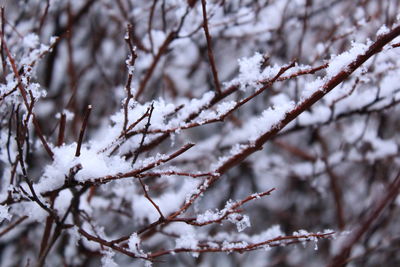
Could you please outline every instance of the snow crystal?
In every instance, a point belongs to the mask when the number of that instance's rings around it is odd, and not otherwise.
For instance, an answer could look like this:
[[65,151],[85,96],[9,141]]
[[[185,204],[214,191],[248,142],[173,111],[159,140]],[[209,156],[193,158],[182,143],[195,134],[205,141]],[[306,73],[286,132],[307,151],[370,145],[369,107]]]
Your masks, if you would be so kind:
[[332,56],[332,58],[327,69],[326,70],[327,74],[327,78],[329,78],[333,77],[342,71],[347,71],[346,67],[357,58],[357,56],[364,54],[369,46],[370,41],[368,44],[356,43],[352,43],[352,47],[350,50],[343,53],[337,56]]
[[140,249],[140,243],[141,241],[137,234],[138,233],[133,233],[130,237],[128,243],[129,249],[136,255],[143,257],[147,256],[146,255],[142,249]]
[[130,171],[131,167],[129,163],[117,156],[108,157],[104,153],[100,153],[100,154],[93,150],[89,149],[82,149],[80,157],[77,159],[78,163],[82,165],[82,170],[78,172],[76,176],[76,180],[80,181],[84,181],[91,178],[96,178],[101,177],[107,175],[111,175],[115,174]]
[[[310,233],[308,231],[301,229],[300,230],[293,232],[293,236],[308,236]],[[299,240],[308,240],[305,238],[299,238]]]
[[[247,141],[253,142],[263,134],[271,130],[272,128],[277,126],[281,120],[285,117],[286,113],[293,109],[295,105],[293,101],[289,101],[269,108],[263,111],[260,117],[253,118],[248,120],[239,130],[233,131],[228,135],[222,143],[223,145],[234,144]],[[282,101],[283,96],[279,97]],[[274,100],[277,101],[278,97]]]
[[275,76],[279,72],[280,68],[278,65],[268,66],[261,70],[261,66],[264,60],[264,56],[259,53],[255,53],[252,57],[245,57],[238,60],[239,68],[239,73],[238,77],[224,84],[227,87],[239,84],[241,90],[245,90],[247,86],[257,86],[260,82],[271,78]]
[[248,216],[246,215],[242,215],[237,213],[233,213],[228,216],[228,220],[236,225],[238,232],[241,232],[247,228],[251,226],[250,220]]
[[200,108],[209,103],[214,98],[215,94],[215,93],[210,91],[204,94],[203,95],[200,99],[191,99],[189,103],[186,104],[184,108],[179,112],[182,114],[186,114],[184,115],[190,114],[194,112],[197,112]]
[[[325,234],[334,233],[335,231],[331,229],[324,229],[322,232],[322,234]],[[332,235],[333,237],[336,235]]]
[[207,210],[206,212],[202,214],[198,214],[196,218],[196,222],[201,224],[217,220],[221,217],[221,214],[217,212],[214,212],[210,210]]
[[232,242],[224,241],[222,245],[222,247],[225,251],[226,250],[241,249],[247,247],[249,245],[248,243],[244,241],[238,242]]
[[[189,101],[186,99],[181,99],[177,102],[176,106],[183,105],[183,108],[177,112],[177,116],[169,120],[167,124],[154,126],[154,128],[158,127],[162,129],[165,129],[177,127],[183,127],[187,124],[184,122],[190,114],[199,112],[203,107],[208,105],[214,97],[215,93],[210,91],[206,93],[200,98],[194,98]],[[209,116],[216,116],[216,112],[210,112],[214,115],[210,115],[207,111],[200,116],[208,117]],[[224,106],[221,106],[221,113]],[[164,112],[166,116],[169,114]],[[172,109],[171,111],[168,113],[172,113]],[[153,121],[152,124],[153,126]]]
[[390,30],[385,24],[381,26],[377,32],[376,35],[379,36],[383,35],[389,32]]
[[228,101],[220,103],[216,107],[216,111],[205,110],[200,113],[198,117],[201,120],[205,121],[214,119],[218,119],[220,117],[224,115],[230,111],[236,106],[236,102],[234,101]]
[[56,189],[64,184],[66,178],[69,174],[71,169],[79,165],[83,168],[78,171],[74,178],[78,181],[84,181],[88,179],[101,177],[107,175],[113,175],[131,170],[130,163],[117,156],[108,157],[103,153],[98,153],[93,149],[84,144],[81,149],[81,154],[79,157],[75,157],[76,147],[76,143],[53,148],[54,158],[52,164],[46,166],[44,173],[38,184],[34,185],[38,192],[44,192]]
[[125,60],[126,67],[127,65],[128,73],[129,75],[133,75],[135,70],[135,68],[132,64],[132,59],[133,59],[132,55],[129,55],[126,61]]
[[32,83],[32,82],[28,84],[28,86],[27,90],[31,92],[32,92],[32,96],[36,99],[44,97],[47,95],[47,92],[44,90],[39,89],[41,88],[39,83]]
[[239,76],[238,80],[240,83],[243,90],[243,87],[249,84],[253,84],[257,81],[261,79],[261,73],[260,69],[262,62],[263,58],[262,54],[258,53],[255,53],[252,57],[246,58],[242,58],[238,60],[239,68]]
[[49,43],[51,44],[49,45],[53,45],[58,41],[59,37],[55,36],[51,36],[50,39]]
[[176,239],[176,248],[196,249],[198,249],[198,241],[193,233],[188,234],[184,235],[183,235]]

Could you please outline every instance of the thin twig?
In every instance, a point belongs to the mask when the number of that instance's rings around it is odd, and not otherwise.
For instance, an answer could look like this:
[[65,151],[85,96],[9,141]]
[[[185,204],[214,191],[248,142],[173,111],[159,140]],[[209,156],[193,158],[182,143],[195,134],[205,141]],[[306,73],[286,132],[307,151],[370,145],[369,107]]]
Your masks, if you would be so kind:
[[4,54],[4,44],[5,36],[4,38],[5,26],[4,7],[3,5],[0,9],[1,28],[1,32],[0,33],[1,37],[0,54],[2,62],[2,69],[4,77],[5,77],[7,72],[6,68],[7,64],[6,62],[6,58]]
[[246,246],[240,245],[235,247],[233,242],[232,246],[228,246],[226,247],[222,245],[217,247],[212,247],[205,243],[202,244],[203,247],[195,248],[177,248],[169,250],[163,250],[153,253],[148,256],[151,258],[156,258],[164,255],[180,253],[185,252],[200,253],[209,252],[226,252],[230,253],[233,252],[237,252],[241,253],[243,252],[256,250],[268,247],[282,246],[299,242],[312,241],[316,239],[327,238],[331,238],[334,232],[329,232],[331,233],[317,234],[300,235],[292,236],[281,236],[261,242],[248,244]]
[[145,198],[148,199],[151,204],[152,204],[159,214],[161,219],[164,219],[165,217],[161,211],[160,207],[154,202],[148,193],[148,190],[147,185],[145,185],[141,178],[138,178],[144,192]]
[[203,28],[205,33],[207,44],[207,48],[208,56],[213,76],[214,80],[215,87],[218,94],[221,94],[222,91],[220,86],[220,82],[218,77],[218,73],[216,65],[213,51],[212,46],[212,42],[208,26],[208,21],[206,7],[206,0],[201,0],[202,5],[203,23]]
[[344,245],[337,254],[330,262],[327,267],[345,266],[347,259],[350,255],[352,248],[372,226],[374,222],[378,219],[384,210],[390,203],[394,201],[398,194],[400,190],[400,170],[396,176],[392,183],[388,186],[386,195],[382,197],[379,201],[373,202],[372,212],[370,213],[350,236],[346,241]]
[[136,160],[137,160],[139,155],[141,151],[140,149],[143,145],[147,134],[147,132],[151,124],[150,123],[150,122],[154,108],[154,103],[152,103],[149,108],[149,114],[147,122],[144,128],[144,131],[141,140],[139,144],[139,148],[135,150],[134,157],[132,163],[133,164],[135,164]]
[[176,38],[177,34],[174,30],[168,34],[168,35],[160,47],[151,64],[144,77],[140,83],[139,87],[135,95],[134,99],[137,100],[141,95],[144,91],[147,85],[147,84],[152,76],[155,69],[159,62],[159,61],[164,53],[166,53],[168,47],[172,41]]
[[[109,183],[110,181],[119,180],[123,178],[135,178],[142,177],[140,174],[151,169],[169,161],[175,158],[184,153],[195,145],[192,143],[188,143],[176,151],[158,160],[152,162],[146,165],[132,171],[126,173],[122,173],[115,175],[110,175],[97,178],[91,178],[85,181],[74,181],[74,180],[67,182],[61,187],[55,190],[50,191],[41,193],[44,196],[48,196],[55,192],[58,192],[64,189],[73,187],[77,185],[84,186],[99,185]],[[140,175],[137,177],[135,176]]]
[[81,146],[83,141],[84,134],[87,127],[88,122],[89,118],[92,108],[92,106],[90,105],[88,105],[87,108],[81,128],[77,145],[76,153],[75,154],[76,157],[79,157],[80,155]]
[[137,57],[136,50],[133,44],[134,43],[133,36],[133,29],[131,24],[127,24],[127,30],[125,38],[125,42],[127,43],[130,53],[129,59],[127,60],[128,74],[127,82],[126,83],[125,88],[127,95],[124,105],[124,117],[123,132],[127,132],[127,126],[129,119],[128,115],[129,103],[130,101],[133,97],[131,86],[133,78],[133,69],[135,65],[135,62]]
[[59,130],[58,138],[57,141],[57,145],[58,147],[62,145],[64,142],[65,134],[66,118],[66,114],[63,112],[60,117]]
[[[191,225],[199,226],[203,226],[215,223],[220,224],[222,221],[227,219],[230,214],[237,213],[239,212],[239,208],[249,201],[263,197],[271,194],[275,189],[275,188],[270,189],[270,190],[260,193],[253,194],[249,196],[242,200],[230,204],[228,208],[225,208],[222,210],[217,218],[214,218],[200,222],[197,221],[197,218],[171,218],[170,221],[180,222],[184,222]],[[170,220],[167,217],[166,221]]]
[[29,217],[27,216],[23,216],[21,217],[17,220],[9,225],[4,229],[0,232],[0,237],[1,237],[13,229]]
[[153,0],[153,3],[151,7],[148,22],[148,27],[147,32],[149,37],[150,45],[150,51],[154,56],[154,46],[152,34],[152,26],[155,9],[155,8],[157,4],[158,0]]

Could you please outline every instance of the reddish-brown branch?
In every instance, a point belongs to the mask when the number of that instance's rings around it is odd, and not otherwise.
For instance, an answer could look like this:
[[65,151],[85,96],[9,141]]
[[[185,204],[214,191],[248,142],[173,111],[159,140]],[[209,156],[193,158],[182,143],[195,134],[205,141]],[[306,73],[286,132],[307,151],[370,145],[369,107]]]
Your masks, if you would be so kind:
[[83,122],[81,128],[77,145],[77,147],[75,155],[77,157],[81,156],[80,155],[81,146],[83,141],[84,134],[87,127],[88,122],[89,118],[92,108],[92,106],[90,105],[88,105],[86,110]]
[[62,145],[64,142],[65,134],[66,118],[66,114],[64,113],[62,113],[60,117],[59,130],[58,138],[57,141],[57,145],[58,147]]
[[126,132],[127,125],[129,120],[128,115],[129,102],[133,97],[131,86],[133,78],[133,74],[131,68],[134,68],[137,56],[134,45],[132,44],[134,43],[133,36],[133,29],[131,24],[128,24],[127,29],[125,40],[128,46],[130,54],[130,60],[127,61],[128,69],[128,76],[125,88],[127,95],[124,105],[124,118],[123,131]]
[[[396,37],[400,35],[400,25],[398,25],[388,33],[379,37],[366,51],[364,54],[358,55],[356,59],[348,65],[343,68],[339,73],[331,78],[318,90],[309,97],[297,105],[293,110],[289,111],[281,121],[277,123],[268,131],[263,134],[253,142],[242,148],[240,152],[230,157],[215,170],[216,173],[223,174],[241,162],[250,155],[259,150],[261,150],[264,144],[278,133],[288,124],[296,118],[303,112],[308,109],[314,104],[321,99],[335,87],[346,79],[358,68],[371,57],[382,50],[383,47]],[[185,202],[179,210],[171,214],[168,219],[176,218],[190,207],[198,197],[202,195],[218,178],[218,177],[210,177],[198,188],[197,193],[192,195],[189,200]]]
[[342,230],[345,228],[345,222],[342,197],[342,191],[340,187],[340,177],[336,175],[336,174],[330,166],[327,160],[325,158],[325,163],[327,172],[329,176],[330,184],[331,188],[334,198],[335,201],[336,215],[339,229]]
[[[216,94],[212,100],[208,103],[201,107],[198,111],[188,115],[185,121],[188,125],[177,128],[166,129],[162,130],[154,129],[148,132],[151,133],[166,133],[149,144],[145,145],[144,150],[148,150],[156,146],[168,137],[170,133],[174,132],[178,130],[187,129],[214,122],[222,121],[222,119],[211,120],[199,123],[194,122],[190,123],[189,122],[196,118],[202,111],[210,108],[222,100],[238,90],[240,87],[239,83],[231,86],[226,89],[220,94]],[[271,79],[263,80],[256,83],[265,85],[258,90],[252,95],[241,101],[243,102],[238,105],[242,105],[261,93],[272,86],[275,81],[283,81],[294,78],[300,76],[309,74],[313,74],[318,71],[328,67],[329,65],[328,63],[312,68],[307,68],[296,72],[287,76],[283,76],[284,72],[285,72],[292,67],[294,67],[294,62],[286,66],[282,67],[276,76]],[[138,131],[136,132],[130,132],[131,136],[142,131]]]
[[46,4],[43,14],[40,18],[40,22],[38,30],[39,34],[39,36],[41,32],[44,24],[47,17],[48,12],[50,5],[50,0],[46,0]]
[[381,51],[383,47],[395,38],[400,35],[400,25],[398,25],[388,33],[380,36],[378,38],[369,48],[365,53],[360,55],[352,62],[333,77],[326,81],[322,87],[311,95],[311,96],[300,103],[292,110],[286,114],[285,118],[278,123],[271,129],[259,137],[253,144],[249,145],[238,154],[234,155],[218,168],[217,172],[222,174],[246,158],[253,153],[261,149],[268,140],[275,135],[288,124],[296,118],[303,112],[308,109],[314,104],[321,99],[335,87],[346,79],[357,69],[372,56]]
[[138,99],[142,94],[145,89],[157,66],[162,55],[166,53],[168,47],[172,41],[176,38],[177,34],[174,30],[168,34],[168,35],[161,46],[160,47],[152,62],[143,79],[140,83],[139,87],[135,95],[135,100],[139,100]]
[[147,136],[147,132],[151,124],[152,123],[150,123],[154,108],[154,103],[152,103],[149,108],[149,114],[147,122],[144,128],[144,132],[143,132],[141,140],[139,144],[139,148],[135,151],[132,163],[135,164],[135,163],[138,158],[141,151],[140,149],[143,145],[146,137]]
[[168,250],[164,250],[156,252],[149,254],[149,258],[156,258],[165,255],[186,252],[200,253],[211,252],[243,252],[255,250],[263,248],[268,247],[282,246],[300,242],[309,241],[316,239],[331,238],[334,232],[319,234],[313,234],[293,236],[281,236],[268,240],[262,242],[249,244],[245,246],[231,247],[225,248],[227,247],[220,246],[216,248],[212,247],[205,243],[199,246],[199,248],[179,248]]
[[1,237],[13,229],[21,223],[28,218],[30,217],[27,216],[23,216],[19,218],[19,219],[12,223],[0,232],[0,237]]
[[[304,69],[296,72],[287,76],[283,76],[278,78],[277,81],[283,81],[287,80],[301,76],[311,74],[313,74],[328,67],[330,63],[326,63],[324,64],[316,67]],[[262,81],[261,83],[263,83]]]
[[372,211],[363,221],[350,236],[346,241],[344,245],[337,254],[330,262],[328,265],[330,267],[334,267],[345,266],[347,259],[350,255],[352,248],[372,226],[374,222],[378,219],[384,210],[389,204],[389,203],[393,202],[398,195],[400,190],[400,173],[399,171],[392,183],[388,186],[387,190],[387,194],[377,201],[373,203]]
[[153,0],[153,3],[151,7],[148,22],[148,27],[147,32],[149,37],[150,45],[150,51],[153,55],[154,53],[154,45],[152,35],[152,26],[155,9],[155,8],[157,4],[158,0]]
[[333,108],[335,104],[341,101],[351,95],[355,90],[360,81],[359,77],[357,77],[350,91],[347,93],[339,97],[334,100],[333,101],[330,106],[332,108]]
[[41,195],[48,196],[55,192],[58,192],[64,189],[73,187],[78,185],[83,186],[88,186],[105,184],[115,180],[119,180],[125,178],[142,178],[142,173],[169,161],[175,158],[184,153],[195,145],[192,143],[190,143],[185,145],[176,151],[165,157],[148,164],[138,169],[136,169],[130,172],[124,173],[120,173],[116,175],[109,175],[102,177],[96,178],[92,178],[82,182],[75,181],[74,179],[67,179],[67,182],[61,187],[56,190],[45,192]]
[[[28,175],[24,160],[23,155],[22,141],[24,140],[24,136],[23,129],[21,129],[22,124],[20,123],[18,110],[17,108],[16,117],[16,126],[17,124],[16,134],[17,152],[18,150],[17,159],[22,171],[22,176],[27,184],[30,191],[31,195],[28,194],[24,188],[20,184],[19,188],[30,200],[35,202],[43,209],[58,223],[59,223],[58,215],[54,210],[50,208],[44,203],[42,201],[37,195],[32,182],[29,178]],[[28,118],[31,111],[32,111],[33,105],[29,111],[27,116]]]
[[[27,93],[23,85],[21,77],[17,68],[17,66],[15,60],[11,54],[11,53],[6,43],[3,35],[1,35],[1,39],[3,46],[4,49],[10,62],[11,67],[13,71],[14,75],[18,82],[18,87],[24,103],[26,108],[29,110],[30,106],[28,99]],[[34,113],[32,113],[32,120],[35,127],[35,131],[41,141],[43,146],[48,154],[52,159],[54,155],[43,135],[39,124]]]
[[185,176],[195,178],[199,178],[209,176],[213,176],[213,174],[209,172],[205,173],[193,173],[177,171],[161,171],[157,172],[148,172],[140,174],[135,175],[135,177],[139,178],[150,177],[172,176]]
[[340,230],[344,230],[345,226],[345,222],[343,205],[342,196],[342,191],[340,185],[341,180],[340,178],[334,171],[328,160],[329,151],[327,142],[318,132],[317,137],[321,145],[322,149],[324,153],[323,160],[325,164],[326,168],[326,171],[329,177],[330,183],[330,188],[334,197],[337,219],[338,226]]
[[[267,81],[263,81],[264,85],[253,93],[253,94],[243,99],[236,103],[233,107],[222,114],[215,118],[209,119],[204,121],[187,123],[186,125],[175,127],[168,129],[154,129],[146,132],[151,134],[160,133],[167,133],[167,134],[175,132],[179,130],[190,129],[196,127],[203,126],[203,125],[222,121],[235,111],[248,102],[265,91],[267,89],[271,87],[273,83],[277,81],[281,75],[294,66],[294,61],[288,65],[281,68],[275,76],[271,79]],[[126,134],[129,137],[136,134],[145,132],[143,128],[142,130],[132,131]],[[211,107],[211,106],[204,106],[200,111],[207,109]],[[201,113],[197,112],[196,116]],[[193,120],[195,117],[193,115]]]
[[111,248],[130,257],[135,258],[139,258],[147,260],[151,260],[149,258],[137,255],[134,253],[133,253],[126,249],[116,245],[115,244],[114,242],[110,242],[103,239],[90,234],[86,231],[81,228],[79,228],[78,231],[81,235],[88,239],[88,240],[93,241],[103,246]]
[[5,37],[4,39],[5,25],[4,7],[3,5],[1,8],[0,6],[0,11],[1,27],[1,31],[0,33],[1,37],[0,54],[2,62],[2,67],[4,78],[6,74],[6,68],[7,64],[6,62],[6,58],[4,54],[4,43]]
[[154,207],[156,209],[160,216],[160,218],[165,218],[160,208],[152,199],[148,193],[147,185],[145,185],[141,178],[138,178],[139,181],[141,185],[144,192],[145,198],[149,200],[149,201]]
[[54,154],[51,149],[46,140],[41,130],[41,128],[35,114],[33,112],[32,117],[32,121],[35,127],[35,132],[39,138],[45,150],[52,160],[53,158],[54,160]]
[[78,183],[81,185],[88,183],[91,184],[103,184],[113,180],[124,178],[134,177],[138,174],[140,174],[155,167],[167,162],[175,158],[184,153],[188,150],[194,146],[194,144],[190,143],[185,145],[175,152],[169,155],[165,158],[160,159],[140,168],[133,171],[122,174],[120,174],[113,176],[107,176],[99,178],[94,179],[90,179],[90,181],[86,182],[82,183],[84,184]]
[[168,34],[164,41],[161,45],[157,53],[153,59],[152,63],[146,73],[145,76],[140,83],[139,88],[137,91],[134,99],[137,100],[141,96],[154,72],[161,58],[168,50],[169,45],[177,38],[185,20],[185,19],[189,12],[189,8],[187,8],[185,13],[181,17],[177,27]]
[[149,116],[150,108],[150,106],[143,115],[134,122],[124,131],[108,146],[100,151],[100,153],[104,152],[111,148],[115,145],[114,149],[112,150],[110,154],[111,154],[115,153],[122,144],[123,141],[125,141],[120,139],[126,138],[125,139],[129,138],[128,134],[127,133],[143,120],[145,118],[148,116]]
[[[66,39],[67,49],[67,72],[69,79],[69,85],[71,93],[71,97],[68,103],[67,109],[71,109],[74,113],[78,113],[78,109],[76,96],[77,96],[79,78],[78,77],[74,57],[75,51],[73,43],[74,31],[73,25],[74,23],[73,19],[74,17],[71,6],[70,2],[68,2],[66,11],[68,16],[67,25]],[[77,128],[76,123],[78,120],[78,116],[74,116],[73,125],[74,130]]]
[[230,205],[229,208],[225,208],[218,218],[212,220],[201,222],[197,222],[197,218],[176,218],[166,219],[166,222],[175,221],[184,222],[191,225],[199,226],[203,226],[216,223],[216,224],[220,224],[223,221],[227,219],[229,215],[234,213],[238,213],[240,212],[239,208],[249,201],[263,197],[271,194],[275,189],[276,188],[273,188],[269,190],[261,193],[256,193],[251,195],[240,201],[238,201]]
[[369,108],[378,103],[382,101],[389,99],[385,97],[381,97],[372,101],[372,102],[365,105],[363,107],[337,114],[333,116],[328,120],[318,123],[300,125],[300,124],[296,125],[296,126],[285,131],[282,131],[277,135],[272,138],[274,138],[278,136],[282,136],[286,135],[309,128],[318,128],[331,123],[336,122],[342,119],[348,118],[352,116],[357,115],[368,116],[372,114],[381,112],[391,108],[399,104],[400,100],[396,100],[392,99],[392,101],[383,106],[379,106],[375,108]]
[[293,155],[298,157],[302,159],[307,161],[314,162],[317,160],[316,156],[312,155],[301,149],[297,147],[287,143],[280,140],[275,140],[274,139],[273,144],[278,146],[278,147],[283,149],[287,151]]
[[[200,123],[190,122],[197,117],[202,111],[210,108],[222,100],[238,90],[240,87],[239,83],[231,86],[226,89],[220,94],[216,94],[210,102],[202,106],[199,110],[188,115],[184,121],[189,124],[183,127],[167,129],[160,130],[154,129],[148,132],[151,133],[162,133],[164,134],[156,138],[151,142],[144,145],[141,149],[142,151],[146,151],[151,149],[157,146],[169,137],[171,133],[175,132],[176,130],[192,128],[209,123],[217,122],[222,121],[222,119],[208,120],[210,121]],[[305,75],[312,74],[327,67],[328,67],[328,62],[324,64],[313,68],[309,68],[301,70],[297,72],[287,76],[280,76],[283,74],[278,72],[276,81],[283,81],[300,76]],[[255,93],[252,97],[254,97],[261,93],[264,90],[270,87],[273,83],[271,79],[256,82],[259,84],[264,84],[264,86]],[[140,131],[135,132],[130,132],[130,136],[141,132]],[[130,157],[132,155],[128,154],[124,156]],[[289,65],[285,67],[292,67],[292,65]],[[247,101],[251,99],[247,99]]]
[[18,88],[19,86],[19,84],[17,84],[13,89],[8,92],[7,92],[0,96],[0,101],[2,101],[4,99],[8,96],[15,92]]
[[[51,230],[54,222],[54,220],[51,216],[47,216],[45,226],[42,238],[41,243],[39,254],[39,259],[43,254],[48,244],[49,239],[51,234]],[[56,195],[53,195],[52,203],[54,204],[54,196]]]
[[216,65],[213,51],[212,47],[212,43],[211,36],[209,32],[208,24],[208,20],[206,8],[206,0],[201,0],[202,5],[203,23],[203,27],[205,34],[207,45],[207,51],[211,69],[214,81],[216,91],[219,95],[222,92],[219,79],[218,77],[218,73]]

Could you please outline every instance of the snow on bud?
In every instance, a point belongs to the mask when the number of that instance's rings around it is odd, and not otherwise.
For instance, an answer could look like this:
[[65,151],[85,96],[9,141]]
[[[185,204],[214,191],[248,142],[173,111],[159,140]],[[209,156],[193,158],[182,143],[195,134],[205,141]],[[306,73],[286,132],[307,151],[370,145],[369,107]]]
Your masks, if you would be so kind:
[[146,257],[146,255],[144,252],[140,247],[141,240],[140,239],[137,234],[138,233],[133,233],[130,237],[128,242],[129,250],[133,252],[136,255],[142,257]]
[[247,228],[251,226],[250,220],[248,216],[236,213],[232,214],[231,213],[228,217],[228,220],[236,225],[238,232],[241,232]]

